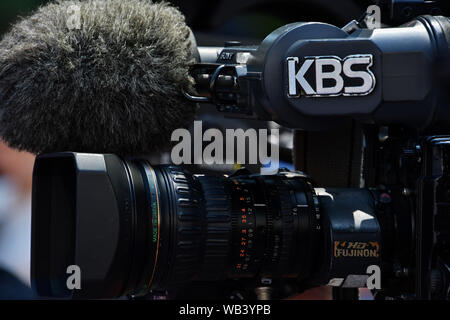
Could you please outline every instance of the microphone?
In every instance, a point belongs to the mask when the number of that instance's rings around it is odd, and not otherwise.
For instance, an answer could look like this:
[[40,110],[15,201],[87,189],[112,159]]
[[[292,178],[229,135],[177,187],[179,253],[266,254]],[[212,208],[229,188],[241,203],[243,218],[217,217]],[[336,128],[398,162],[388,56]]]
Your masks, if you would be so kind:
[[[187,127],[193,121],[197,105],[184,99],[183,91],[192,91],[194,82],[189,73],[190,66],[194,63],[197,52],[195,41],[182,13],[167,3],[142,0],[89,0],[85,1],[58,1],[39,8],[34,14],[21,20],[5,35],[0,43],[0,137],[11,147],[37,154],[64,150],[98,153],[113,153],[124,156],[143,154],[164,150],[174,129]],[[68,23],[78,11],[79,25],[70,29]]]

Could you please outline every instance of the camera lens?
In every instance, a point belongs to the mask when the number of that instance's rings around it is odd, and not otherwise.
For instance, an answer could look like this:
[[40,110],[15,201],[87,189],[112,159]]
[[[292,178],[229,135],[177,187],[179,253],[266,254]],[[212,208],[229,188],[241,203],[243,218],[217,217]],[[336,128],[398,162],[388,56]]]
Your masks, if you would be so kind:
[[188,281],[214,281],[235,278],[268,277],[272,278],[309,276],[315,261],[313,256],[314,246],[319,243],[320,219],[318,204],[314,190],[305,176],[288,172],[282,172],[273,176],[252,175],[241,171],[230,177],[218,176],[194,176],[175,166],[160,166],[152,168],[149,163],[145,162],[134,163],[145,175],[147,195],[150,199],[152,211],[152,239],[160,242],[154,252],[154,272],[150,277],[148,289],[163,289],[172,288]]
[[[34,170],[32,271],[33,285],[41,296],[92,298],[108,298],[126,295],[143,295],[152,290],[169,290],[194,281],[215,281],[246,278],[307,278],[319,264],[317,251],[321,245],[321,221],[318,198],[308,178],[302,174],[281,170],[277,175],[263,176],[240,170],[230,177],[218,176],[192,175],[175,166],[152,166],[145,160],[123,160],[113,155],[97,155],[70,153],[38,156]],[[78,265],[81,271],[81,290],[71,290],[65,288],[67,276],[66,269],[69,264]],[[66,221],[56,229],[56,221]]]

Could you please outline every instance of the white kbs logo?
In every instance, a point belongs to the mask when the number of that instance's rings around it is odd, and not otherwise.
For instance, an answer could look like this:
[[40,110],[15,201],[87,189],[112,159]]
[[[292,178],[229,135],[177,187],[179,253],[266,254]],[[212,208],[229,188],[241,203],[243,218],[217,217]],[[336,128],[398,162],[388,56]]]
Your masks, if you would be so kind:
[[[297,82],[303,90],[306,96],[320,97],[333,96],[361,96],[370,94],[373,90],[376,82],[375,77],[370,68],[373,64],[373,58],[371,54],[363,54],[359,55],[350,55],[344,58],[325,56],[307,57],[298,70],[296,69],[300,58],[294,57],[289,57],[286,59],[287,63],[288,79],[288,97],[300,97]],[[315,64],[315,90],[305,78],[306,73],[309,71],[313,64]],[[350,86],[344,83],[350,79],[360,79],[361,85],[354,86]],[[365,66],[365,68],[358,67],[359,71],[352,69],[357,65]],[[325,86],[325,80],[332,80],[327,82],[328,86]],[[330,87],[330,83],[335,84]],[[346,77],[345,79],[342,74]]]

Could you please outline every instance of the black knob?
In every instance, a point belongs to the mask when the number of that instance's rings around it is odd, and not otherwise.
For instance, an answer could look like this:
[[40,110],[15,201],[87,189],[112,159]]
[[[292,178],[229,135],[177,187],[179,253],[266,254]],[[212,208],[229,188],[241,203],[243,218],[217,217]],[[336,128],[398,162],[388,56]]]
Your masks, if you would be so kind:
[[430,273],[430,289],[433,294],[439,293],[442,289],[442,276],[441,272],[437,269],[433,269]]
[[224,46],[225,47],[231,47],[240,46],[243,44],[239,41],[225,41]]

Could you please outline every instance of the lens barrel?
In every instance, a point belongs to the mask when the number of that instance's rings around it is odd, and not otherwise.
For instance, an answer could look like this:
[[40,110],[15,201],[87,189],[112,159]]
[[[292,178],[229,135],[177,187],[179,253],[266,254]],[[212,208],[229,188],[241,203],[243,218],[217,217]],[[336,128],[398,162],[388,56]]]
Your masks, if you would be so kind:
[[[34,171],[33,192],[32,245],[32,285],[39,296],[77,299],[94,298],[113,298],[127,295],[142,296],[151,291],[174,290],[195,281],[216,283],[230,279],[292,279],[299,281],[311,279],[319,271],[326,281],[333,277],[345,278],[347,273],[361,274],[365,265],[379,259],[379,255],[363,263],[346,256],[361,254],[368,243],[378,243],[379,227],[374,215],[373,203],[370,193],[364,189],[335,191],[332,195],[324,191],[317,192],[308,177],[301,173],[281,170],[275,175],[252,174],[244,169],[229,176],[193,175],[174,165],[153,166],[145,159],[124,160],[114,155],[74,153],[57,153],[37,156]],[[351,225],[357,208],[364,210],[365,218],[374,220],[357,231]],[[74,276],[68,270],[75,265],[80,271],[80,287],[69,286]],[[349,263],[355,266],[352,270],[332,269]],[[336,248],[337,243],[346,244],[349,240],[350,247]],[[332,197],[340,197],[346,201],[338,201]]]
[[320,241],[320,214],[317,198],[311,184],[304,175],[284,172],[271,176],[252,175],[244,171],[239,171],[231,177],[219,176],[198,176],[192,175],[175,166],[159,166],[153,167],[146,161],[128,162],[130,168],[138,168],[144,176],[148,204],[151,209],[151,242],[158,244],[149,254],[154,266],[144,268],[146,286],[136,291],[141,294],[151,290],[173,289],[185,283],[195,281],[215,281],[244,278],[275,278],[288,277],[293,278],[309,276],[316,262],[314,253]]

